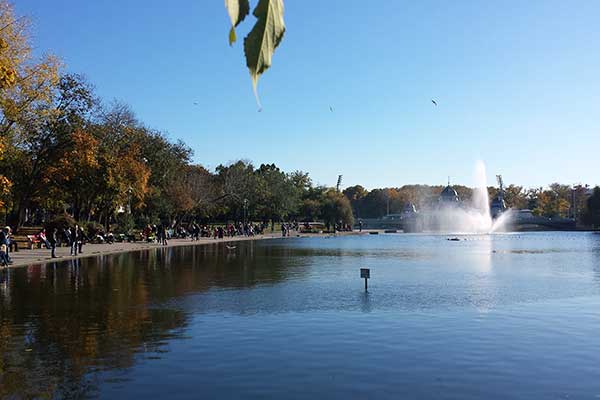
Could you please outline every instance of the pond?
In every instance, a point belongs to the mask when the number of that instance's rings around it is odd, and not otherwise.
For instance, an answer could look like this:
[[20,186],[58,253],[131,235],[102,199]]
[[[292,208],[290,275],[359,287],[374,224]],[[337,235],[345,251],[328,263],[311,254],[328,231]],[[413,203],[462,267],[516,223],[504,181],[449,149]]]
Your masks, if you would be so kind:
[[[306,238],[239,242],[233,250],[222,244],[158,249],[39,265],[0,272],[0,398],[46,397],[67,398],[238,398],[255,399],[376,398],[465,399],[600,398],[600,234],[551,232],[460,236],[452,242],[448,236],[399,234]],[[360,268],[370,268],[368,293],[360,276]]]

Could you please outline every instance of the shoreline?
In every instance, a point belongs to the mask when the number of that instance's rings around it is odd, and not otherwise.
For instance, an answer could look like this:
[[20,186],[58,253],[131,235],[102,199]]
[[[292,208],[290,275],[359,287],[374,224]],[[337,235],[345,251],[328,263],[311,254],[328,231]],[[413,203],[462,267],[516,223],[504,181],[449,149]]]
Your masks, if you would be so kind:
[[[168,245],[161,245],[157,243],[133,242],[116,242],[112,244],[103,243],[101,244],[84,244],[83,248],[83,252],[75,256],[70,256],[70,247],[64,247],[56,248],[56,252],[57,258],[51,258],[51,251],[45,248],[37,249],[23,249],[16,252],[11,252],[10,255],[13,262],[6,267],[0,267],[0,271],[16,268],[20,268],[40,264],[45,264],[99,256],[166,248],[188,246],[198,246],[219,243],[227,243],[245,241],[253,241],[283,239],[300,238],[317,238],[330,237],[335,235],[326,233],[316,234],[297,234],[293,236],[284,237],[279,233],[270,233],[249,237],[244,236],[226,237],[222,239],[206,238],[200,238],[197,242],[190,239],[172,239],[168,241]],[[350,232],[339,232],[334,236],[347,236],[352,235],[369,234],[363,230],[363,232],[354,231]]]

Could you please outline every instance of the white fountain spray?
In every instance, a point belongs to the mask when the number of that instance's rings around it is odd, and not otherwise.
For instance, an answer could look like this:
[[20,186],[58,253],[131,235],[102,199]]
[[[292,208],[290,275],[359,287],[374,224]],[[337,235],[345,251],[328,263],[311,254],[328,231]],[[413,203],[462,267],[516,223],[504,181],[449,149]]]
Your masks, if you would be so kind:
[[474,178],[475,186],[473,191],[472,202],[473,210],[478,216],[477,233],[483,233],[490,232],[492,228],[492,220],[490,208],[489,193],[488,195],[486,169],[485,164],[481,161],[477,161],[475,168]]
[[441,203],[426,210],[422,215],[424,230],[450,233],[477,234],[486,234],[505,230],[511,218],[511,214],[510,210],[502,214],[500,218],[493,220],[491,216],[489,197],[487,187],[486,169],[485,164],[481,161],[477,161],[474,174],[474,181],[475,185],[470,203],[466,204],[450,203],[447,204]]

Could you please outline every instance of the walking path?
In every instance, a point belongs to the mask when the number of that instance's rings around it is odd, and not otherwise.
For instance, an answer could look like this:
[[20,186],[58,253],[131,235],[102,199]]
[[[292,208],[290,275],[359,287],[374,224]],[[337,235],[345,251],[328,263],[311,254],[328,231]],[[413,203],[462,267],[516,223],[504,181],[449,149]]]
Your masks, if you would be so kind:
[[[204,245],[208,244],[252,240],[283,239],[280,233],[267,233],[267,234],[248,237],[243,236],[229,237],[221,239],[205,238],[201,238],[197,241],[191,241],[191,239],[172,239],[168,241],[168,246],[162,246],[156,243],[149,243],[139,242],[131,243],[125,242],[109,244],[85,244],[83,247],[83,252],[75,256],[70,256],[70,247],[61,247],[56,249],[56,254],[58,258],[52,259],[50,250],[44,248],[31,250],[27,249],[22,249],[17,252],[11,252],[10,256],[13,262],[9,267],[14,267],[27,266],[33,264],[45,263],[55,261],[61,261],[79,258],[91,257],[102,255],[145,250],[156,248],[187,246]],[[299,234],[291,237],[319,237],[332,236],[328,234]],[[356,234],[355,232],[337,233],[340,235]]]

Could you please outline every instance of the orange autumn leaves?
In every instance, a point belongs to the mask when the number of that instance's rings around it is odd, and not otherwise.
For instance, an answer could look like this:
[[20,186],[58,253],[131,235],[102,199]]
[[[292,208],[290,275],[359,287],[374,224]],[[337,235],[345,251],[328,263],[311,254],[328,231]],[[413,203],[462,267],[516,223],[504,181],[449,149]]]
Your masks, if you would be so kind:
[[69,147],[56,165],[49,168],[44,178],[47,183],[54,182],[56,187],[70,188],[80,193],[82,198],[93,200],[98,197],[104,197],[104,202],[110,202],[111,207],[126,204],[131,196],[132,207],[141,207],[145,196],[148,192],[148,182],[150,175],[150,170],[141,156],[141,145],[133,140],[125,138],[115,145],[103,143],[101,130],[93,135],[85,131],[77,130],[71,134]]
[[[9,179],[2,175],[0,175],[0,208],[4,208],[6,204],[8,197],[9,197],[12,184]],[[0,141],[0,160],[2,159],[5,151],[5,147],[6,147],[4,143]]]
[[[58,71],[60,63],[55,57],[48,56],[39,61],[33,59],[28,34],[29,22],[24,18],[16,18],[11,4],[1,0],[0,5],[0,161],[4,160],[7,150],[7,144],[10,140],[19,142],[26,141],[25,137],[31,129],[44,123],[50,110],[43,105],[48,102],[52,95],[58,82]],[[0,208],[5,207],[9,201],[12,183],[4,174],[0,173]]]

